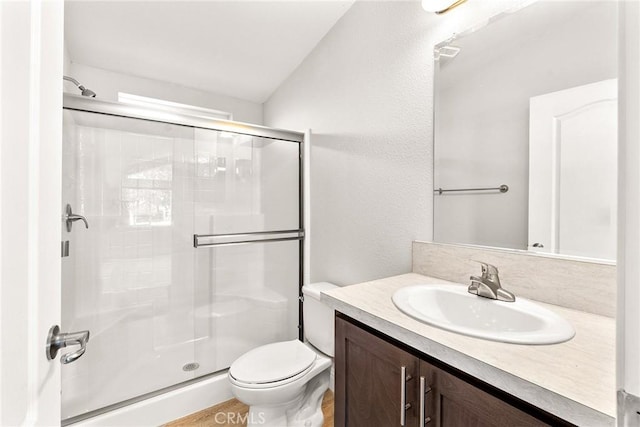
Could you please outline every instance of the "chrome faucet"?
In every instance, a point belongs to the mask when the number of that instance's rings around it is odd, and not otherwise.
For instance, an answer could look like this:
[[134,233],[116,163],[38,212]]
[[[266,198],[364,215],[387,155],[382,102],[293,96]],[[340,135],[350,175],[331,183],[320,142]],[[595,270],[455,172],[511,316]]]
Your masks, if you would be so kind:
[[497,267],[489,264],[480,262],[482,270],[482,277],[470,276],[471,282],[467,292],[483,297],[508,302],[514,302],[515,298],[514,294],[502,288],[501,286]]

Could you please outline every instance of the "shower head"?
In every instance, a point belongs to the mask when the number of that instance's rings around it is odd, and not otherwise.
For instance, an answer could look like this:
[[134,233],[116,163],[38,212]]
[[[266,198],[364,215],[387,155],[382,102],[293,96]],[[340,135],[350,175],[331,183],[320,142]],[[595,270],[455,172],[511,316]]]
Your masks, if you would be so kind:
[[71,82],[75,84],[81,92],[82,96],[92,97],[96,97],[96,93],[91,90],[86,88],[82,85],[75,79],[71,77],[65,76],[63,76],[63,79]]
[[96,93],[89,89],[88,89],[81,85],[80,85],[77,87],[81,90],[81,94],[84,96],[92,97],[96,97]]

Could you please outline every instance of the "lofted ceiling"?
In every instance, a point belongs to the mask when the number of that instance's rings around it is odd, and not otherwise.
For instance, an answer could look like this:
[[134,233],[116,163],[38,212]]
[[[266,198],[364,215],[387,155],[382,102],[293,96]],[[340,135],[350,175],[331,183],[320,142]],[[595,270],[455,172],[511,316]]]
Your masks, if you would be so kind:
[[294,70],[349,8],[355,0],[239,1],[89,1],[71,0],[65,2],[65,43],[72,62],[126,74],[169,82],[259,103],[263,103]]

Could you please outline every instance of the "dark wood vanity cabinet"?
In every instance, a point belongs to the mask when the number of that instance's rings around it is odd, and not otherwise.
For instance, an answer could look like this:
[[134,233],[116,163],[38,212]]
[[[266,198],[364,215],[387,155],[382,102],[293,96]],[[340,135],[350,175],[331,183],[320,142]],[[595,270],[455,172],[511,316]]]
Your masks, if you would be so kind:
[[550,424],[544,422],[467,382],[425,361],[420,362],[420,375],[425,378],[427,383],[431,390],[426,393],[425,399],[428,403],[425,416],[431,418],[432,422],[427,425],[452,427],[467,426],[546,426]]
[[[414,352],[339,313],[336,318],[335,379],[335,427],[391,427],[396,426],[417,427],[526,426],[571,425],[549,414],[498,391],[482,383],[443,365],[425,355]],[[422,425],[420,417],[425,417]]]
[[334,426],[356,427],[393,426],[400,425],[402,371],[404,366],[406,382],[406,402],[412,406],[404,411],[406,419],[405,426],[418,426],[418,412],[415,400],[418,394],[417,382],[415,378],[419,375],[420,361],[413,355],[391,344],[340,318],[336,318],[335,377],[335,405]]

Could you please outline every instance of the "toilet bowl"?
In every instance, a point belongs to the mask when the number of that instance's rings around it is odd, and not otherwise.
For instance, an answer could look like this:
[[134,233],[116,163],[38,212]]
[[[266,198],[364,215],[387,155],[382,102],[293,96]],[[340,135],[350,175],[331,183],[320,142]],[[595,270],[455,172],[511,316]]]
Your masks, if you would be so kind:
[[309,342],[305,343],[295,340],[273,343],[253,349],[238,358],[230,367],[228,375],[232,393],[236,398],[250,407],[246,426],[279,427],[321,427],[323,422],[321,406],[323,396],[329,386],[329,379],[334,351],[334,329],[333,310],[320,302],[320,291],[334,289],[335,285],[324,282],[303,286],[304,302],[304,321],[306,335]]

